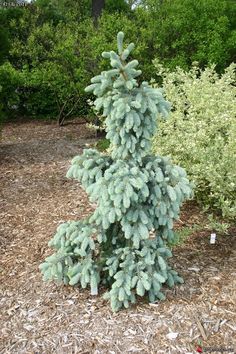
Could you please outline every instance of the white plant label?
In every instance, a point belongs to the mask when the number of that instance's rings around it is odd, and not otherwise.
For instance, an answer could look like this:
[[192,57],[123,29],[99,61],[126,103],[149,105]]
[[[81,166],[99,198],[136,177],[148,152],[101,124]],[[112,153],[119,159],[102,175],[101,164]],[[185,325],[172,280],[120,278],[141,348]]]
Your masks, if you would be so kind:
[[216,240],[216,234],[214,233],[212,233],[210,239],[210,244],[215,244]]

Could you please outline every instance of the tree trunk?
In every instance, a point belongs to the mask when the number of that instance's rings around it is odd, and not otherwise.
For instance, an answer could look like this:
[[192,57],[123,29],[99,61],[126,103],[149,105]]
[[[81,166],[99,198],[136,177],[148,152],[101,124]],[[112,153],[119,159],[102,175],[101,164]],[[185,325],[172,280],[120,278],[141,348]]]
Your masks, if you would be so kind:
[[105,0],[92,0],[92,16],[94,20],[94,23],[97,23],[97,20],[99,16],[100,16],[105,4]]

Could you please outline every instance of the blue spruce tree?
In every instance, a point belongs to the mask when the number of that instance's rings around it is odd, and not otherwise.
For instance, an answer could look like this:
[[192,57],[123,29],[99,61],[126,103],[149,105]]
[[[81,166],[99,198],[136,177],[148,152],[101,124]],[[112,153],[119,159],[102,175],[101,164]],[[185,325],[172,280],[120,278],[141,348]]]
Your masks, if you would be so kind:
[[174,164],[166,157],[154,156],[150,153],[151,141],[156,129],[158,115],[167,116],[171,105],[164,99],[160,90],[150,87],[147,82],[138,83],[137,78],[141,73],[137,68],[138,60],[126,61],[134,46],[133,42],[123,50],[123,33],[119,32],[117,37],[118,45],[118,54],[113,51],[101,53],[103,57],[109,59],[112,68],[91,79],[92,84],[86,88],[86,92],[92,92],[97,98],[94,103],[96,110],[101,112],[105,118],[107,137],[111,142],[109,154],[103,154],[94,149],[84,150],[83,154],[73,159],[67,177],[78,180],[89,196],[91,201],[97,204],[95,212],[84,220],[66,222],[58,227],[56,234],[49,244],[55,251],[40,267],[45,280],[53,280],[72,285],[80,284],[82,288],[90,287],[92,295],[97,295],[99,284],[103,284],[108,290],[104,297],[110,300],[112,309],[116,311],[122,307],[128,307],[130,303],[135,303],[138,296],[148,295],[150,302],[165,298],[161,288],[166,284],[171,287],[184,281],[168,264],[168,258],[172,256],[168,245],[174,241],[173,220],[178,219],[181,203],[191,195],[191,187],[184,170]]

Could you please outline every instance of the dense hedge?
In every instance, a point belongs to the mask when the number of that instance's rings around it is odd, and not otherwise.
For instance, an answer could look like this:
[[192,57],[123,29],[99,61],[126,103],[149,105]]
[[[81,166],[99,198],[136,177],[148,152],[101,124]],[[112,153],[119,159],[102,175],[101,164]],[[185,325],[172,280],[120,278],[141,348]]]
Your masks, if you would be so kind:
[[[128,34],[127,41],[135,41],[137,45],[133,55],[142,63],[143,79],[156,77],[152,60],[157,57],[167,67],[173,69],[178,65],[185,69],[190,68],[192,61],[197,60],[201,68],[213,62],[217,65],[216,70],[220,72],[235,59],[234,45],[236,38],[235,22],[236,4],[230,1],[222,0],[184,0],[162,1],[146,0],[140,1],[138,6],[131,8],[124,0],[115,1],[107,0],[105,8],[95,29],[91,15],[91,0],[74,1],[37,0],[26,8],[0,8],[0,65],[0,83],[2,87],[1,97],[5,97],[2,101],[3,109],[9,118],[10,113],[25,114],[32,116],[64,117],[88,114],[87,97],[82,89],[88,82],[90,77],[107,68],[106,64],[100,53],[106,48],[113,48],[115,35],[121,28]],[[9,80],[4,79],[9,76]]]

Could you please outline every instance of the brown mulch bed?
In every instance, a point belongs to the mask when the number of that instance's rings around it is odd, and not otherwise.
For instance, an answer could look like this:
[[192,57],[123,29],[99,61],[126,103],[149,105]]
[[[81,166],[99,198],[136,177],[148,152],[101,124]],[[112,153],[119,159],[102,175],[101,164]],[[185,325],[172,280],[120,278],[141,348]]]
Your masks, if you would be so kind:
[[184,225],[202,224],[202,229],[193,233],[187,242],[175,249],[172,261],[185,280],[185,284],[166,291],[167,300],[156,304],[140,301],[137,306],[113,314],[108,303],[100,297],[91,297],[88,291],[82,291],[78,288],[43,283],[37,267],[50,252],[47,245],[58,224],[64,221],[82,218],[93,210],[88,201],[86,194],[75,181],[69,181],[65,177],[71,158],[82,151],[87,145],[95,142],[94,133],[88,130],[85,125],[73,124],[60,128],[55,124],[40,122],[25,122],[4,125],[0,147],[0,215],[1,219],[0,232],[1,257],[0,261],[1,295],[0,301],[1,311],[0,325],[1,329],[0,353],[111,353],[196,353],[196,347],[199,343],[208,352],[220,347],[230,353],[236,350],[236,266],[235,232],[232,228],[230,235],[218,236],[216,245],[209,245],[210,232],[204,229],[204,217],[193,203],[186,204],[177,227]]

